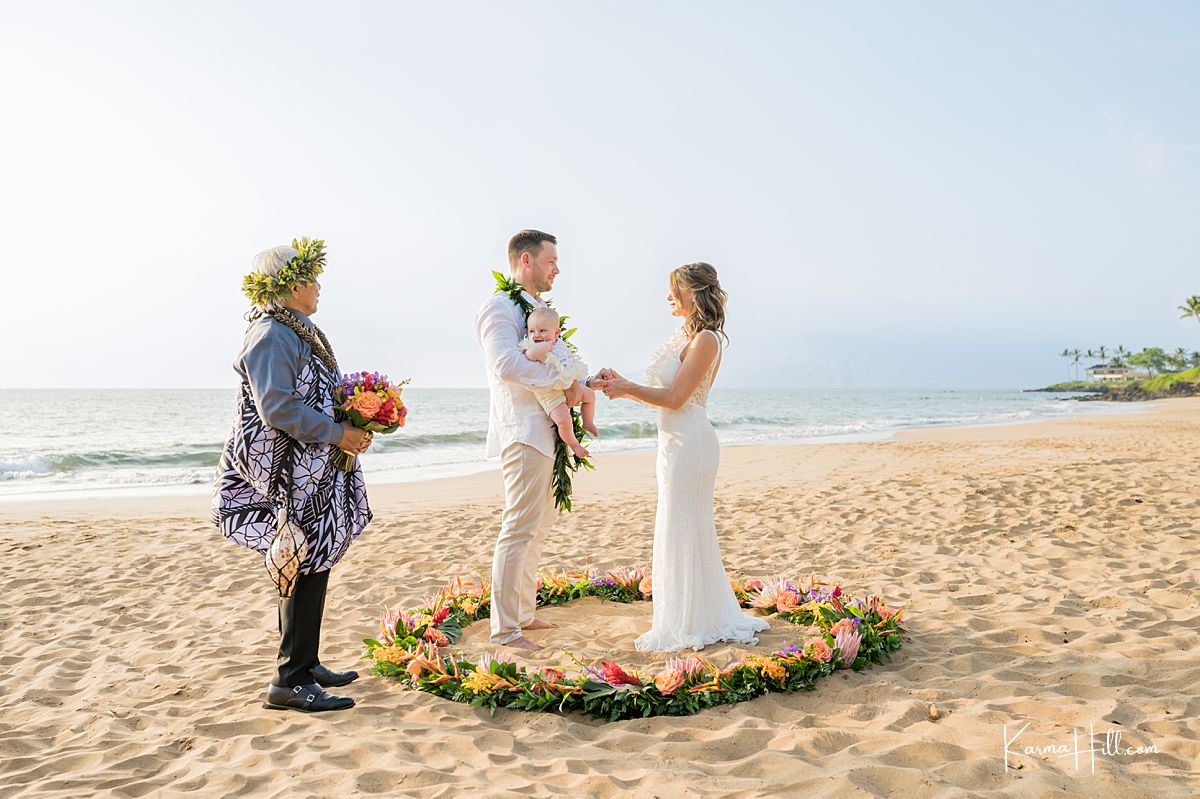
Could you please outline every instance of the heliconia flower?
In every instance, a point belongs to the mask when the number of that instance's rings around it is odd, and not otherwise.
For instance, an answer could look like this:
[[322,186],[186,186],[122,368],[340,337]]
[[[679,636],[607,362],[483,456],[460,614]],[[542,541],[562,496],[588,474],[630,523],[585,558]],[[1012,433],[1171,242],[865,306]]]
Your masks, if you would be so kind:
[[856,629],[844,629],[835,636],[835,644],[841,656],[841,668],[848,668],[853,664],[857,656],[861,640],[861,636]]
[[803,645],[804,653],[806,656],[822,662],[830,662],[833,656],[833,651],[822,637],[814,636],[806,640]]
[[611,685],[619,685],[626,684],[639,687],[643,685],[641,681],[625,672],[618,664],[606,661],[601,663],[601,669],[605,682]]
[[793,611],[801,604],[801,598],[797,592],[788,588],[780,594],[776,601],[776,610],[781,613]]
[[645,598],[652,598],[652,579],[651,575],[648,575],[643,578],[639,584],[638,589]]
[[415,658],[409,662],[405,669],[407,673],[411,675],[415,679],[419,679],[426,668],[424,666],[419,659]]
[[658,674],[654,680],[654,684],[662,694],[668,696],[673,695],[676,690],[684,684],[687,675],[682,670],[676,669],[666,669]]
[[431,620],[431,624],[436,627],[444,622],[448,617],[450,612],[450,608],[444,607],[433,613]]

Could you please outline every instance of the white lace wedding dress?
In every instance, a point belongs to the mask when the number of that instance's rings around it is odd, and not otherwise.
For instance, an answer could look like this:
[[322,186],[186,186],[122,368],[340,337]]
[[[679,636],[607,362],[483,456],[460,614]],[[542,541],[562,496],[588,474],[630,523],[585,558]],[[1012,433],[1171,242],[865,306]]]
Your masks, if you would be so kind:
[[[736,600],[721,557],[713,515],[714,486],[720,458],[719,443],[706,411],[708,392],[721,357],[717,358],[691,398],[679,410],[659,409],[657,471],[658,501],[653,550],[652,579],[653,627],[634,641],[637,650],[671,652],[689,648],[697,650],[717,641],[757,644],[756,633],[768,628],[767,621],[744,613]],[[649,385],[669,388],[681,367],[680,354],[689,341],[681,329],[660,348],[647,371]],[[706,330],[699,335],[716,335]]]

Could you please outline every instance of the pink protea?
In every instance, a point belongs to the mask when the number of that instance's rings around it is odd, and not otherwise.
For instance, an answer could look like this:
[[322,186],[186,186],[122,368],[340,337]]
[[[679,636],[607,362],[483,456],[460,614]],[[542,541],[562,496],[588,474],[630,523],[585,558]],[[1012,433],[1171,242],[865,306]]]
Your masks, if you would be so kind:
[[667,660],[665,666],[665,670],[677,670],[689,676],[700,672],[704,670],[706,666],[704,662],[699,658],[695,656],[690,656],[686,658],[675,657]]
[[478,670],[484,672],[490,672],[493,664],[498,663],[515,663],[517,658],[505,652],[489,653],[485,652],[480,656]]
[[756,592],[750,596],[750,605],[755,608],[769,612],[775,610],[782,595],[792,589],[784,577],[772,577],[762,581]]
[[840,655],[842,668],[849,668],[854,662],[857,656],[861,641],[861,636],[856,629],[844,628],[835,636],[835,645]]

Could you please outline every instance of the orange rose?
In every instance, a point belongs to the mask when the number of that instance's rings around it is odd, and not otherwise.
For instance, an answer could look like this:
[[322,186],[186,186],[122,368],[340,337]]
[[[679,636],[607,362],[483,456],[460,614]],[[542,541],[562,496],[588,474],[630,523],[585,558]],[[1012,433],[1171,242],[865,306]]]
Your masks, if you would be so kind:
[[791,590],[784,590],[777,599],[776,606],[777,611],[781,613],[793,611],[797,608],[800,603],[801,598],[797,593]]
[[679,669],[669,669],[662,672],[655,677],[654,684],[663,695],[671,696],[684,683],[685,675],[683,671]]
[[848,618],[842,618],[830,628],[830,634],[836,637],[842,630],[856,631],[857,628],[854,622]]
[[833,651],[823,638],[817,637],[812,637],[805,642],[804,649],[804,654],[809,657],[822,662],[829,662],[833,656]]
[[360,412],[364,418],[369,420],[373,419],[380,409],[383,403],[377,395],[373,392],[365,392],[356,396],[352,402],[352,407]]
[[639,585],[639,590],[646,598],[650,598],[652,595],[652,577],[648,575],[642,579]]

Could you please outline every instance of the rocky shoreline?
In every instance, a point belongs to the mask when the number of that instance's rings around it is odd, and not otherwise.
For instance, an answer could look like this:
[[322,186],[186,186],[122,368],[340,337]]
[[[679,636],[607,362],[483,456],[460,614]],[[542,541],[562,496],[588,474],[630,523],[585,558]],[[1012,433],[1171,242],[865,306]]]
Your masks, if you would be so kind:
[[1140,385],[1130,385],[1110,387],[1105,385],[1101,390],[1085,395],[1065,398],[1071,400],[1080,401],[1138,402],[1161,399],[1200,396],[1200,384],[1188,382],[1177,382],[1161,390],[1150,390]]

